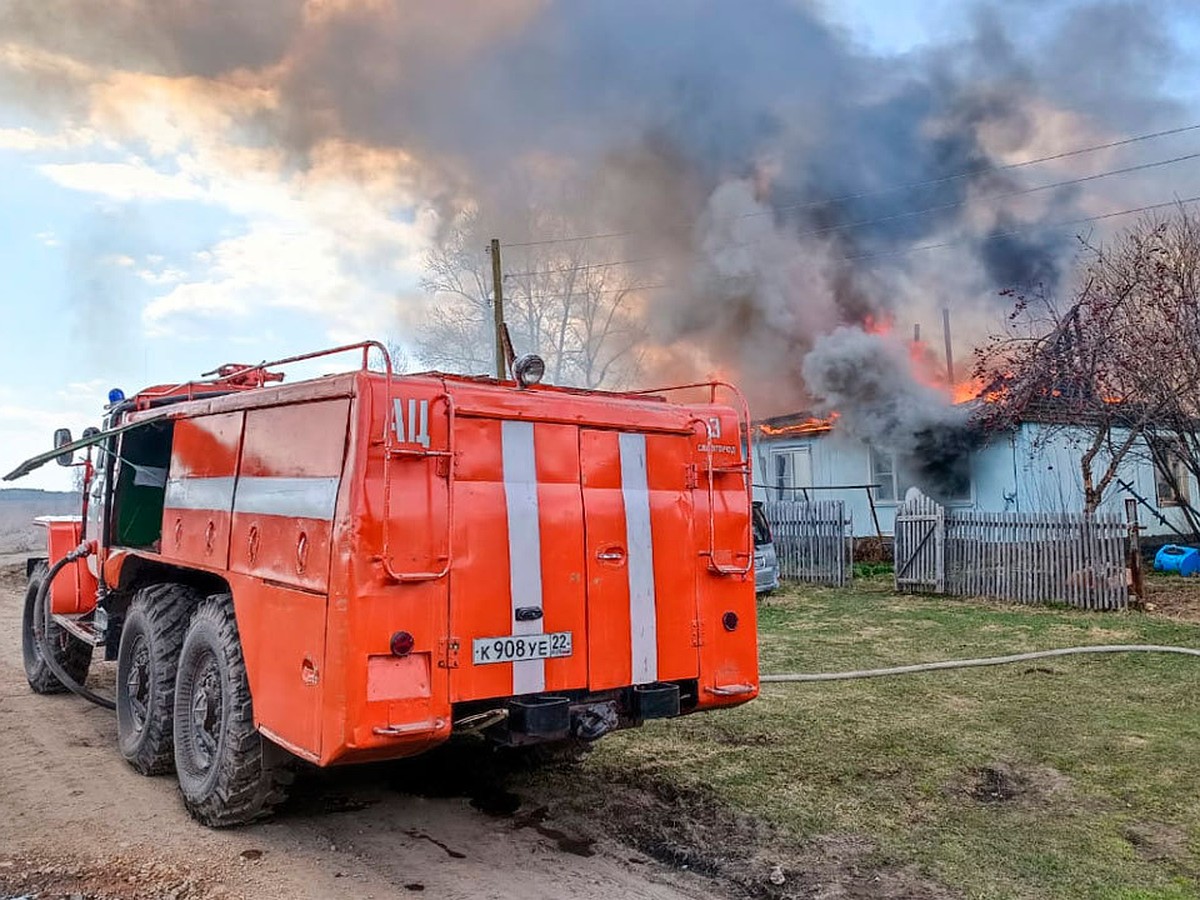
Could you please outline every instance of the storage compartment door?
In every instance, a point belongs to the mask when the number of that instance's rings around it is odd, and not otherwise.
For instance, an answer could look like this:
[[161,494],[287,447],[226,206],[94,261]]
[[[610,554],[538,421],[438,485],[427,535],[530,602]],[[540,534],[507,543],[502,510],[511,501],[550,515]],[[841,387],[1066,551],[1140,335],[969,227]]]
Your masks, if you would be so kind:
[[589,652],[589,686],[595,690],[666,680],[693,678],[698,676],[696,577],[696,545],[689,474],[690,446],[688,437],[582,429],[580,433],[580,461],[585,515]]

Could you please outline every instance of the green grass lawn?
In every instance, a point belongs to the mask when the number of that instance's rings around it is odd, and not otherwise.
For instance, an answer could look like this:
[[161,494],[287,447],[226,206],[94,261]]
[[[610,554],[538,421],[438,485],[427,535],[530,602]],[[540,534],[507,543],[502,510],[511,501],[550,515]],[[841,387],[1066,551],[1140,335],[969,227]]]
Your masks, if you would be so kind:
[[[594,775],[630,770],[686,788],[710,790],[729,808],[766,822],[800,845],[834,834],[868,839],[871,865],[908,868],[973,898],[1173,898],[1200,896],[1200,659],[1149,655],[1059,658],[1009,666],[830,684],[765,685],[760,700],[735,710],[658,723],[602,740],[583,768]],[[833,671],[1087,644],[1146,642],[1200,647],[1200,627],[1138,614],[1090,613],[894,595],[887,577],[859,581],[849,589],[791,588],[761,602],[759,622],[763,673]]]

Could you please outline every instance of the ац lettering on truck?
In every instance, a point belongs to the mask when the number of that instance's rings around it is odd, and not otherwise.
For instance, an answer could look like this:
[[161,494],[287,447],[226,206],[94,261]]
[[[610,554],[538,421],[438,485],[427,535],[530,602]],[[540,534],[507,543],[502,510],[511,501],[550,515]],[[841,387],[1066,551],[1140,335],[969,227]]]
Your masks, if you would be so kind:
[[[462,731],[479,731],[503,745],[590,739],[645,721],[739,704],[756,697],[758,686],[747,408],[733,387],[713,383],[647,393],[610,393],[438,374],[395,376],[367,368],[371,342],[253,367],[224,367],[210,379],[113,396],[103,428],[76,442],[59,433],[54,450],[21,466],[11,479],[52,458],[69,465],[81,451],[89,483],[82,517],[47,520],[47,558],[30,560],[23,645],[29,684],[41,693],[83,688],[94,648],[117,662],[115,699],[120,751],[135,769],[148,775],[175,769],[189,811],[210,825],[237,824],[265,815],[283,798],[295,757],[321,766],[413,756]],[[363,354],[357,371],[286,385],[270,367],[348,350]]]

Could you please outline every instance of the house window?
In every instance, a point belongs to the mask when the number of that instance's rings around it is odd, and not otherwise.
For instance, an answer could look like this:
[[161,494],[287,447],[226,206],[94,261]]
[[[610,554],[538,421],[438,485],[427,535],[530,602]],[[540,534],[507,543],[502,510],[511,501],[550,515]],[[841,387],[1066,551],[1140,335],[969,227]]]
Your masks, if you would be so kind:
[[970,459],[964,455],[940,467],[937,472],[924,472],[916,471],[893,453],[870,448],[871,481],[879,486],[874,494],[878,502],[891,503],[901,501],[910,487],[915,486],[941,503],[970,503],[972,499],[970,471]]
[[970,471],[970,457],[964,456],[958,459],[943,475],[940,491],[935,493],[947,503],[971,503],[972,497]]
[[1189,470],[1178,449],[1176,442],[1162,442],[1155,448],[1154,459],[1154,468],[1157,505],[1161,507],[1171,507],[1190,502],[1189,479]]
[[875,500],[885,502],[895,502],[899,495],[898,486],[896,482],[895,454],[880,451],[872,447],[870,453],[871,478],[872,482],[879,485],[875,490]]
[[775,500],[788,500],[805,499],[801,488],[812,486],[812,470],[810,449],[806,447],[774,450],[771,455],[772,486],[775,490]]

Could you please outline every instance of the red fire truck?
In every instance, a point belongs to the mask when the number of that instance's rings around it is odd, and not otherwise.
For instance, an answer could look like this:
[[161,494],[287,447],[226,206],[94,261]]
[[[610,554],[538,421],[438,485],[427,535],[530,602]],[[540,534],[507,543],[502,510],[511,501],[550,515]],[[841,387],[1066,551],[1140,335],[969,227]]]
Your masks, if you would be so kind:
[[[55,448],[5,476],[15,478],[50,460],[85,466],[83,515],[47,520],[47,557],[30,561],[22,646],[29,683],[40,694],[72,689],[116,709],[119,750],[139,773],[176,772],[189,811],[210,826],[237,824],[265,815],[283,798],[295,757],[320,766],[410,756],[434,747],[457,731],[480,731],[502,744],[595,739],[618,727],[749,701],[758,691],[747,409],[734,387],[716,383],[625,394],[541,386],[536,356],[517,360],[512,381],[437,374],[393,375],[383,347],[368,342],[260,365],[221,367],[205,379],[112,396],[103,425],[76,441],[60,431]],[[276,367],[338,352],[361,354],[361,367],[345,373],[285,385]],[[85,685],[95,647],[117,663],[115,698],[100,697]]]

